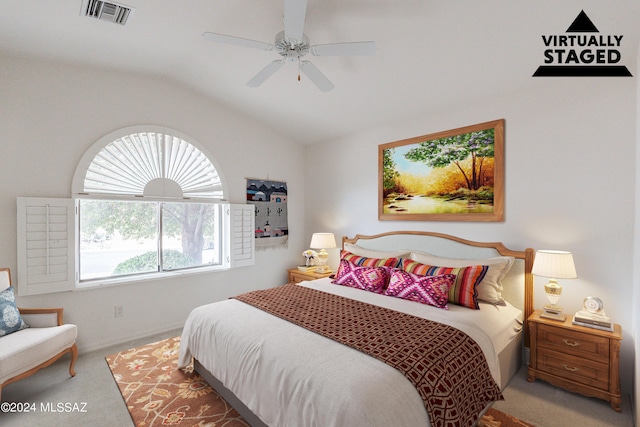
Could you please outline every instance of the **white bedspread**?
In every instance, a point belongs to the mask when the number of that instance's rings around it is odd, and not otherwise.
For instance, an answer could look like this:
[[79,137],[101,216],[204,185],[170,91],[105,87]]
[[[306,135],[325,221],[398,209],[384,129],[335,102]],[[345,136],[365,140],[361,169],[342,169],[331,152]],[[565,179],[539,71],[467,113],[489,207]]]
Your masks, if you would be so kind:
[[[231,299],[195,308],[188,317],[182,334],[179,361],[180,368],[189,365],[193,356],[269,426],[297,427],[310,426],[429,426],[428,417],[422,401],[414,386],[399,371],[372,357],[236,300]],[[521,318],[520,311],[511,306],[499,307],[483,304],[480,311],[452,305],[446,310],[346,287],[331,284],[329,278],[299,284],[309,287],[378,305],[454,326],[473,337],[483,350],[495,380],[500,385],[500,374],[497,355],[508,342],[508,336],[516,333],[517,325],[514,319]],[[488,326],[489,334],[482,330],[482,325]]]

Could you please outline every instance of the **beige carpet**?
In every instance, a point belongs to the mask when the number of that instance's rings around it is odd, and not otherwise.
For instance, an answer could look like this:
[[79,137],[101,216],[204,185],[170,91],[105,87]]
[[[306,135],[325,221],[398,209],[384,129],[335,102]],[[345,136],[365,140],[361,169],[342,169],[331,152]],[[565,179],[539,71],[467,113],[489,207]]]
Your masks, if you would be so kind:
[[[225,427],[248,426],[246,421],[197,374],[190,369],[186,372],[177,369],[177,358],[180,341],[180,337],[174,337],[117,353],[105,358],[126,404],[134,424],[138,427],[165,426],[210,427]],[[479,427],[534,427],[502,412],[490,408],[478,424]]]

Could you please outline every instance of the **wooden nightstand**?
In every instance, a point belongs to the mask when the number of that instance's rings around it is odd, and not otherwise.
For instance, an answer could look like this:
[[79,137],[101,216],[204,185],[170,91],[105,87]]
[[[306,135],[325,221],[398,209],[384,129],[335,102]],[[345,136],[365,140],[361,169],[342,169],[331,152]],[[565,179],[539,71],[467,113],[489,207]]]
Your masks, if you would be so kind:
[[305,272],[301,271],[296,268],[288,269],[288,283],[298,283],[304,281],[314,280],[322,278],[328,277],[335,272],[323,273],[318,273],[314,271],[310,272]]
[[569,315],[564,322],[545,319],[540,317],[541,310],[536,310],[528,319],[530,334],[530,362],[528,370],[528,381],[533,382],[537,378],[573,392],[609,401],[612,408],[620,413],[621,395],[619,373],[619,356],[622,337],[620,325],[616,324],[611,332],[571,324],[573,316]]

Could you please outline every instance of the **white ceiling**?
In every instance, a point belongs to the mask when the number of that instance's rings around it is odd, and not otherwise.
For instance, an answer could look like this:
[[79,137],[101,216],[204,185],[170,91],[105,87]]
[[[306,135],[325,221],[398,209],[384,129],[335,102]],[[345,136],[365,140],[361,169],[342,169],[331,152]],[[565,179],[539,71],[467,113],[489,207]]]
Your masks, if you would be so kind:
[[336,86],[331,92],[322,93],[304,76],[297,82],[297,65],[288,64],[258,88],[249,88],[244,84],[269,62],[278,58],[276,53],[214,43],[202,38],[204,31],[215,32],[268,42],[282,29],[283,0],[119,0],[115,2],[136,8],[125,27],[81,16],[82,0],[1,0],[0,5],[0,52],[13,56],[83,64],[165,77],[189,86],[262,122],[269,123],[283,133],[304,144],[335,140],[384,123],[398,123],[498,95],[517,93],[540,82],[530,76],[544,60],[542,34],[562,34],[583,8],[602,34],[623,34],[623,62],[635,76],[640,8],[638,0],[482,0],[309,0],[304,32],[313,44],[374,40],[377,45],[376,56],[348,57],[308,57]]

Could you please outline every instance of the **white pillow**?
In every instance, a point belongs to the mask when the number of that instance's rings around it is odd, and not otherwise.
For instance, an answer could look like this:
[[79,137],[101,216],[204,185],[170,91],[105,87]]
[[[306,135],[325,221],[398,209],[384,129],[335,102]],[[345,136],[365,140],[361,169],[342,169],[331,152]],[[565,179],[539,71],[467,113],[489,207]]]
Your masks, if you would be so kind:
[[501,256],[482,259],[466,259],[448,258],[440,257],[423,252],[417,252],[415,251],[410,254],[411,259],[420,263],[434,266],[445,267],[463,267],[477,265],[487,265],[489,268],[483,280],[477,285],[478,299],[490,303],[497,305],[506,305],[501,293],[503,289],[502,280],[510,270],[515,261],[515,257]]
[[394,257],[397,258],[409,258],[410,254],[410,250],[383,251],[364,248],[360,246],[350,243],[344,242],[344,250],[352,253],[357,256],[361,256],[369,258],[375,258],[379,259],[390,258]]

